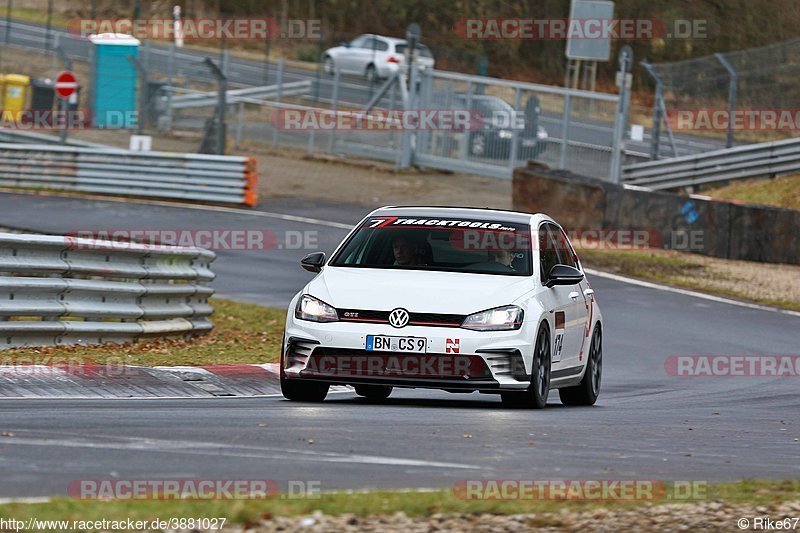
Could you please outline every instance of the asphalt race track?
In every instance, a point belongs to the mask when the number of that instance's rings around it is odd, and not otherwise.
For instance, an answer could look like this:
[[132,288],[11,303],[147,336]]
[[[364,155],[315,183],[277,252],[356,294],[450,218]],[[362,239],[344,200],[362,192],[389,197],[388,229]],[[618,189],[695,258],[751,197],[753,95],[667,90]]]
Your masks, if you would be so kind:
[[[663,367],[669,355],[750,354],[798,355],[798,317],[590,276],[605,317],[603,390],[597,405],[590,408],[563,408],[554,392],[545,411],[508,410],[492,395],[397,390],[384,405],[370,405],[350,392],[333,394],[322,405],[291,403],[279,397],[169,400],[0,400],[0,469],[4,473],[0,497],[64,496],[68,482],[77,479],[257,479],[321,481],[321,489],[387,487],[447,487],[463,479],[595,479],[734,480],[744,478],[798,478],[800,449],[798,378],[673,377]],[[282,200],[252,214],[59,197],[0,193],[0,226],[56,233],[100,228],[161,229],[262,228],[280,235],[288,231],[316,231],[321,250],[330,250],[366,208]],[[311,276],[296,263],[308,250],[276,248],[266,251],[218,251],[214,286],[220,295],[272,305],[283,305]],[[311,213],[322,221],[297,221]]]

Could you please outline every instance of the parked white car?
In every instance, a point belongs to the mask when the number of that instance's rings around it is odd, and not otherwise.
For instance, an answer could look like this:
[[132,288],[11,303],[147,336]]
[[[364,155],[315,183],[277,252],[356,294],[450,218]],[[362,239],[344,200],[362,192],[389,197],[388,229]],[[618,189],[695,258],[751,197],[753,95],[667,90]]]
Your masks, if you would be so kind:
[[[364,34],[347,43],[329,49],[324,52],[322,57],[324,72],[332,76],[337,68],[343,74],[363,75],[371,82],[381,78],[387,78],[402,68],[406,67],[406,54],[408,45],[407,40],[370,34]],[[425,45],[420,43],[416,47],[417,54],[415,61],[422,70],[434,67],[434,59],[430,51]]]
[[323,252],[312,253],[302,260],[303,267],[319,274],[290,301],[280,364],[282,393],[290,400],[323,401],[331,384],[353,385],[358,395],[377,400],[388,397],[393,387],[424,388],[500,394],[504,404],[517,407],[544,408],[551,389],[558,389],[562,403],[570,405],[593,405],[599,393],[602,367],[602,316],[578,258],[563,229],[546,215],[468,208],[416,207],[385,207],[370,213],[337,248],[328,262]]

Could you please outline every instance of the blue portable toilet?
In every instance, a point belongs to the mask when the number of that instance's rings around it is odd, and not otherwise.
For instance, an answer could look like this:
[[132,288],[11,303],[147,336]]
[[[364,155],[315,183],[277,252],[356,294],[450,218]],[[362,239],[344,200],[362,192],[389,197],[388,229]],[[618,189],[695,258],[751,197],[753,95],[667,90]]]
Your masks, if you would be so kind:
[[117,128],[130,128],[136,126],[137,92],[137,70],[130,60],[128,56],[138,57],[139,40],[129,35],[109,33],[91,35],[88,40],[93,44],[92,55],[90,88],[91,94],[92,123],[94,127]]

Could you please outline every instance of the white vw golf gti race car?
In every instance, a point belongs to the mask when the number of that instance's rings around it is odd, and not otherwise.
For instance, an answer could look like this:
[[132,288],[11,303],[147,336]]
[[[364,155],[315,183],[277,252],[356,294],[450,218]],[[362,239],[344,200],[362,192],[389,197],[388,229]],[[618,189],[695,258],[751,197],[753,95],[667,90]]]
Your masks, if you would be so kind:
[[372,212],[345,237],[328,261],[323,252],[312,253],[302,260],[302,267],[318,274],[290,302],[282,350],[280,374],[283,396],[294,401],[323,401],[331,384],[354,386],[357,394],[373,400],[387,399],[393,387],[441,389],[450,392],[499,393],[505,406],[544,408],[550,389],[558,389],[562,403],[569,405],[593,405],[598,397],[602,368],[602,317],[579,260],[563,229],[548,216],[485,209],[428,207],[384,207]]

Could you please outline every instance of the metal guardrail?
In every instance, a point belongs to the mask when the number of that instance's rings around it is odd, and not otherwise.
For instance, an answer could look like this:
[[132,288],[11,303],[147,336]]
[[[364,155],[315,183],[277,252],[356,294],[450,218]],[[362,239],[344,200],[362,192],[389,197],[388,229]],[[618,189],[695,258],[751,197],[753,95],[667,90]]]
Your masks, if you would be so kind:
[[215,257],[215,253],[199,248],[175,247],[95,240],[75,237],[0,233],[0,349],[24,346],[50,346],[66,344],[92,344],[132,342],[148,338],[186,336],[208,332],[213,327],[208,317],[213,311],[207,300],[214,292],[207,284],[215,277],[209,266]]
[[51,189],[109,194],[167,198],[253,205],[257,203],[257,164],[254,158],[233,156],[156,152],[142,152],[117,149],[102,149],[68,146],[32,145],[0,143],[0,186]]
[[658,190],[670,189],[737,179],[768,177],[800,171],[800,139],[790,139],[781,141],[753,144],[708,152],[702,154],[672,158],[635,164],[623,167],[623,182]]
[[108,146],[97,143],[72,139],[66,139],[62,141],[58,135],[51,135],[29,131],[0,128],[0,142],[4,143],[9,142],[13,143],[63,145],[106,149]]
[[[246,103],[261,103],[262,99],[276,98],[279,94],[283,97],[304,95],[311,91],[311,80],[298,81],[279,85],[273,85],[230,90],[226,91],[226,104],[233,104],[241,102]],[[184,92],[184,94],[176,94],[170,98],[170,106],[173,110],[203,107],[216,106],[218,102],[217,92],[210,92],[188,91],[172,87],[171,92]]]

